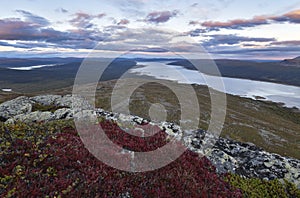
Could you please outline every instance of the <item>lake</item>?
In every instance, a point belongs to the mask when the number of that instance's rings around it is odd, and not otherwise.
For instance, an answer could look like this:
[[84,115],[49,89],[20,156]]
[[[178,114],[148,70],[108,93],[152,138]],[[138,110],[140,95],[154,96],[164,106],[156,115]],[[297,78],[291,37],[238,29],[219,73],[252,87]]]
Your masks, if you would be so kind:
[[[231,78],[225,77],[209,76],[203,73],[201,73],[195,70],[190,70],[185,68],[181,66],[167,65],[168,62],[138,62],[137,65],[138,67],[129,70],[129,73],[133,73],[137,75],[144,75],[153,77],[157,79],[161,79],[177,81],[180,83],[191,84],[207,85],[205,78],[209,78],[216,81],[222,79],[225,89],[224,91],[229,94],[255,99],[258,97],[263,97],[263,100],[268,100],[279,103],[284,103],[284,106],[289,107],[296,107],[300,110],[300,87],[268,82],[258,81],[245,79]],[[212,88],[222,91],[223,90],[213,87]]]

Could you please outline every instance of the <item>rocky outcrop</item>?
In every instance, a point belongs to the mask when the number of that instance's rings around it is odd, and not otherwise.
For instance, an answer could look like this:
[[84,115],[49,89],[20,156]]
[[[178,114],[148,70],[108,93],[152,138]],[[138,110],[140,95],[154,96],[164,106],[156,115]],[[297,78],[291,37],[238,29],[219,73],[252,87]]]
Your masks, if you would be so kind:
[[187,131],[182,131],[178,125],[171,123],[164,122],[160,123],[152,123],[145,119],[136,116],[107,112],[99,108],[97,111],[98,116],[102,116],[113,121],[117,122],[120,127],[124,129],[128,128],[128,126],[135,126],[137,129],[139,125],[150,124],[158,126],[168,134],[173,137],[183,140],[185,145],[191,150],[198,153],[202,156],[206,156],[215,165],[217,172],[222,173],[231,172],[247,177],[255,177],[268,180],[277,179],[290,181],[300,188],[300,160],[281,156],[277,154],[267,152],[251,143],[243,143],[223,138],[217,137],[203,130]]
[[23,114],[30,113],[32,109],[32,105],[33,103],[28,97],[22,96],[15,99],[0,104],[0,121],[5,121],[10,118],[17,115]]
[[[82,109],[90,109],[91,107],[87,101],[79,97],[74,97],[70,95],[63,96],[57,95],[44,95],[40,96],[30,97],[22,96],[17,98],[0,104],[0,121],[8,123],[13,123],[18,121],[25,122],[45,122],[53,120],[64,119],[69,119],[73,118],[74,114],[78,113]],[[54,112],[33,111],[33,106],[36,104],[47,106],[56,106],[58,109]],[[75,106],[76,108],[71,108]]]
[[206,132],[202,130],[198,130],[191,135],[185,138],[187,143],[188,143],[188,147],[195,152],[204,153],[216,167],[218,172],[224,173],[229,172],[235,173],[247,177],[257,177],[263,179],[269,180],[276,179],[285,179],[295,184],[300,188],[300,160],[281,156],[277,154],[267,152],[251,143],[243,143],[227,139],[222,138],[218,138],[215,145],[211,149],[203,150],[202,147],[203,142],[200,142],[206,134]]
[[69,108],[62,108],[57,110],[52,114],[54,115],[54,119],[69,119],[73,118],[73,111]]
[[36,112],[32,112],[24,114],[20,114],[8,119],[6,122],[6,123],[23,122],[35,122],[50,121],[55,119],[55,117],[53,113],[49,112],[45,112],[35,111]]
[[[140,126],[147,124],[156,125],[166,132],[170,136],[183,141],[186,146],[191,150],[207,157],[215,165],[218,172],[221,173],[232,172],[247,177],[256,177],[269,180],[274,179],[285,179],[296,184],[297,187],[300,188],[300,160],[281,156],[277,154],[269,153],[250,143],[243,143],[227,139],[217,137],[203,130],[185,131],[175,124],[166,122],[159,123],[155,123],[137,116],[108,112],[101,109],[94,109],[83,99],[79,97],[74,97],[70,95],[65,96],[53,95],[45,95],[47,96],[25,97],[23,96],[0,104],[0,121],[9,123],[13,123],[17,121],[26,122],[38,122],[65,119],[76,119],[100,117],[117,122],[120,127],[125,130],[133,128],[143,130]],[[62,107],[53,112],[32,111],[33,104],[48,105],[53,105]],[[149,136],[154,134],[147,134],[141,133],[145,136]],[[206,146],[211,144],[213,146]]]
[[38,103],[42,105],[51,105],[57,103],[55,102],[63,97],[59,95],[40,95],[42,96],[38,96],[32,97],[29,99],[35,103]]

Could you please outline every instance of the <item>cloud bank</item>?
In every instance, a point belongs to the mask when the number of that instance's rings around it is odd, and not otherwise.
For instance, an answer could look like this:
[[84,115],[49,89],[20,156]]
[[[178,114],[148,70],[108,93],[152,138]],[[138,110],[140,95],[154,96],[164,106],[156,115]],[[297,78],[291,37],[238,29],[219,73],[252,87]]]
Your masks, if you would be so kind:
[[282,15],[274,16],[256,16],[251,19],[240,19],[230,20],[226,22],[214,21],[207,21],[202,23],[195,21],[190,21],[190,24],[193,25],[200,24],[204,27],[209,28],[217,28],[222,29],[220,28],[231,29],[240,29],[262,25],[270,24],[275,22],[279,22],[296,23],[296,24],[300,23],[300,10],[295,10]]
[[177,16],[179,13],[179,11],[178,10],[175,10],[171,11],[158,11],[149,13],[145,19],[144,20],[145,22],[156,23],[156,24],[160,23],[164,23],[168,21],[173,17]]

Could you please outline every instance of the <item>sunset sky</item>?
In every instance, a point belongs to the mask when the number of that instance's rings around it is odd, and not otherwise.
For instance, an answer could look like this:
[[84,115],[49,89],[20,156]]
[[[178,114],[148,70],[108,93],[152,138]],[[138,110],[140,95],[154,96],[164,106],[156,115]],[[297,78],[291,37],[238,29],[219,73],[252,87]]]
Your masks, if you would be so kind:
[[[161,0],[113,0],[109,1],[99,0],[50,1],[34,0],[10,0],[1,2],[0,13],[0,57],[84,57],[98,45],[98,49],[104,57],[113,56],[115,52],[121,53],[131,49],[145,54],[150,53],[159,53],[167,55],[163,49],[168,46],[172,46],[175,51],[182,52],[189,51],[191,46],[202,46],[213,58],[258,59],[275,59],[292,58],[300,55],[300,0],[255,0],[251,1],[241,0],[187,0],[183,1]],[[181,42],[173,42],[175,38]]]

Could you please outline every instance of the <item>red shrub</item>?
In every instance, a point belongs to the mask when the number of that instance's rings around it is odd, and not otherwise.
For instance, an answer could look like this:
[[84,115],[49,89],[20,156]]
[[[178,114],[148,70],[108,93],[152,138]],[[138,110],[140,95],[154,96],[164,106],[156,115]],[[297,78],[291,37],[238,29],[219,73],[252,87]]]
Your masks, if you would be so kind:
[[[140,173],[131,173],[117,170],[106,165],[92,156],[84,146],[76,132],[73,128],[65,128],[64,132],[55,135],[40,143],[16,139],[2,157],[0,172],[0,177],[11,176],[11,179],[2,184],[6,187],[0,190],[1,197],[10,193],[18,197],[41,197],[47,195],[51,197],[59,195],[66,197],[117,197],[127,193],[134,197],[241,197],[240,191],[234,189],[229,184],[222,180],[222,176],[216,174],[215,169],[207,158],[199,158],[197,154],[187,151],[174,162],[158,170]],[[122,131],[116,124],[107,121],[100,124],[107,135],[114,142],[119,145],[136,151],[148,151],[163,146],[166,142],[166,134],[162,131],[151,137],[143,138],[132,136]]]

